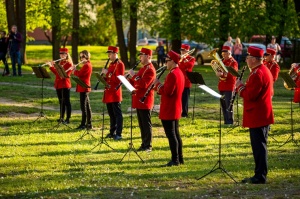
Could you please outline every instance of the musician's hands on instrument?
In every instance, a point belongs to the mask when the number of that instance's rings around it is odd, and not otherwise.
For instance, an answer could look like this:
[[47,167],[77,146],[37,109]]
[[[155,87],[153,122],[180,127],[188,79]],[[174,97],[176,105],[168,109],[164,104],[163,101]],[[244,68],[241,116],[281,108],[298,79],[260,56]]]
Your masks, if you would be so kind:
[[243,82],[241,80],[237,79],[236,82],[235,86],[236,84],[236,88],[239,88],[242,84],[243,86]]
[[128,73],[132,78],[135,74],[135,73],[131,68],[128,72]]
[[103,68],[101,72],[102,74],[106,75],[108,71],[107,69]]
[[293,63],[292,65],[291,63],[291,68],[294,68],[298,66],[298,63]]

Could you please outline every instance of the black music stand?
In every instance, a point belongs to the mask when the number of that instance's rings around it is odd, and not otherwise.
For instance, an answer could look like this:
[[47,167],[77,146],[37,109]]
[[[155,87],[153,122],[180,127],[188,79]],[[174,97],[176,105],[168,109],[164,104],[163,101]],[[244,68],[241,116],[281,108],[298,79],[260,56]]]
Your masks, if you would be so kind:
[[196,85],[200,84],[201,85],[205,85],[204,79],[203,78],[201,74],[197,72],[186,72],[188,78],[193,85],[194,83],[194,92],[193,107],[192,121],[194,121],[195,105],[196,87]]
[[95,75],[99,83],[100,81],[105,87],[109,87],[109,84],[108,84],[100,73],[96,72]]
[[[219,115],[219,149],[218,160],[216,164],[213,167],[208,173],[204,175],[199,178],[196,179],[199,180],[219,169],[225,173],[227,175],[236,183],[238,182],[226,171],[226,170],[223,165],[221,161],[221,138],[222,132],[221,134],[222,129],[221,120],[222,122],[221,118],[222,112],[221,104],[220,102]],[[218,98],[223,99],[223,96],[220,96],[219,94],[205,86],[198,86],[210,94]]]
[[[286,144],[291,141],[297,145],[298,147],[298,144],[296,140],[294,138],[294,127],[293,112],[293,94],[290,101],[290,108],[291,112],[290,113],[291,129],[291,134],[285,142],[280,147],[284,146]],[[284,81],[287,85],[289,90],[293,91],[297,86],[294,81],[290,76],[288,73],[282,73],[284,72],[278,74],[282,77]]]
[[[60,78],[69,78],[69,77],[66,73],[64,68],[60,65],[58,64],[54,64],[54,66],[56,70],[56,71]],[[62,116],[62,112],[64,103],[64,100],[63,89],[61,89],[61,94],[62,98],[60,104],[60,117]],[[63,118],[60,118],[58,121],[58,123],[55,127],[54,125],[55,130],[56,128],[57,130],[60,125],[61,124],[62,124],[66,126],[71,129],[71,127],[69,127],[65,122],[64,124]]]
[[139,155],[134,147],[132,140],[132,114],[133,116],[132,112],[133,114],[132,108],[133,110],[132,105],[132,93],[135,89],[128,81],[125,76],[120,75],[118,76],[117,76],[125,87],[128,89],[131,95],[131,104],[130,117],[131,121],[130,132],[130,141],[128,149],[120,161],[120,163],[122,162],[126,155],[127,153],[128,155],[130,151],[132,151],[138,156],[140,160],[144,163],[144,161]]
[[37,78],[41,78],[42,80],[42,89],[41,93],[42,99],[40,112],[38,118],[33,122],[35,122],[41,118],[44,118],[50,121],[45,115],[43,110],[43,106],[44,90],[44,79],[47,78],[47,79],[51,78],[48,72],[47,72],[46,68],[42,67],[32,67],[33,70]]
[[[70,77],[78,84],[84,88],[90,88],[90,86],[89,86],[78,77],[73,75],[73,76]],[[90,130],[86,124],[86,128],[85,132],[75,141],[78,141],[82,139],[87,135],[89,135],[93,138],[97,140],[98,139],[94,137],[96,136],[94,136],[89,132]]]
[[[93,147],[92,150],[96,148],[98,145],[100,150],[102,144],[103,144],[112,149],[113,150],[114,150],[107,142],[105,138],[104,137],[104,116],[105,110],[104,112],[105,107],[105,103],[103,101],[102,112],[102,130],[101,139],[98,143],[98,144]],[[101,82],[105,85],[109,85],[107,83],[99,73],[96,73],[96,76],[99,82]],[[104,100],[105,93],[105,89],[103,92],[103,98]]]

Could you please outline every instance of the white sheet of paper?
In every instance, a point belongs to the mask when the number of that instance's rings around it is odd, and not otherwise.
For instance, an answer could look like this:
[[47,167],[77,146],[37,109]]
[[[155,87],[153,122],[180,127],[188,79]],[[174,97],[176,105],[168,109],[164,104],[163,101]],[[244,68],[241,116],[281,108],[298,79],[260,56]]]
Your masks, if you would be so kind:
[[134,91],[135,89],[124,76],[120,75],[116,77],[118,77],[118,78],[123,84],[130,92]]
[[222,97],[220,94],[211,89],[205,85],[200,85],[199,87],[208,93],[215,97],[220,98]]

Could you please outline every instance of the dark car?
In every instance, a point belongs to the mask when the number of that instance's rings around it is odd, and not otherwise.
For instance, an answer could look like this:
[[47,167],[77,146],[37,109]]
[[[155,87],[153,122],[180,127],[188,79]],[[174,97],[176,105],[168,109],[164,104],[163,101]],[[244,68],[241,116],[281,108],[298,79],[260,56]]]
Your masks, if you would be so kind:
[[248,55],[247,52],[248,47],[253,46],[260,48],[264,50],[265,53],[266,51],[266,46],[264,44],[258,43],[246,43],[242,42],[242,47],[243,45],[241,60],[239,61],[245,62],[246,56]]

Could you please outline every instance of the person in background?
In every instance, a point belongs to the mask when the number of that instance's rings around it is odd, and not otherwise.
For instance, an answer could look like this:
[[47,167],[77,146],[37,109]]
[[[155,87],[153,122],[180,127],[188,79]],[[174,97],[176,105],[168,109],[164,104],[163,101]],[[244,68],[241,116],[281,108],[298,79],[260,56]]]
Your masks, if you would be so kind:
[[279,73],[280,71],[280,67],[276,61],[275,60],[276,52],[275,50],[271,48],[267,48],[266,53],[264,55],[264,60],[263,64],[270,70],[273,77],[273,83],[275,83],[275,82],[278,78]]
[[136,90],[134,92],[132,96],[132,108],[136,108],[139,126],[140,128],[142,143],[138,151],[142,151],[151,152],[152,150],[152,128],[151,115],[151,111],[154,105],[154,92],[155,91],[151,90],[148,95],[142,103],[141,100],[145,94],[149,87],[153,82],[156,76],[156,72],[154,67],[151,62],[152,54],[152,50],[146,48],[142,48],[139,54],[141,63],[143,65],[136,74],[132,69],[128,72],[130,76],[130,83],[134,86]]
[[241,80],[236,80],[236,86],[238,94],[243,98],[243,127],[249,127],[250,138],[255,165],[254,173],[253,177],[243,179],[241,183],[261,184],[265,184],[267,180],[268,167],[267,158],[268,151],[267,148],[267,143],[269,128],[270,124],[274,124],[274,116],[272,106],[273,78],[269,69],[263,65],[263,58],[264,50],[253,46],[248,47],[248,55],[246,59],[247,64],[251,71],[244,85]]
[[165,55],[165,51],[164,49],[163,42],[161,41],[160,40],[158,44],[160,44],[156,47],[157,59],[157,63],[158,67],[159,67],[163,66],[165,61],[164,62],[165,57],[164,59]]
[[188,54],[187,54],[190,49],[190,46],[186,44],[182,44],[181,47],[181,59],[178,64],[179,66],[179,67],[183,73],[185,78],[185,83],[184,90],[182,94],[182,112],[181,117],[188,117],[188,103],[190,96],[190,89],[192,85],[187,75],[187,72],[192,72],[195,62],[195,58],[192,56]]
[[280,59],[281,49],[280,45],[277,43],[276,42],[276,37],[274,36],[272,36],[271,43],[268,44],[267,47],[268,48],[274,49],[276,53],[275,57],[275,61],[278,62],[279,62]]
[[76,76],[85,83],[85,84],[90,87],[86,88],[82,87],[81,85],[77,84],[76,88],[76,92],[80,92],[80,106],[82,114],[81,123],[76,129],[81,130],[86,128],[87,129],[92,129],[92,113],[90,104],[89,93],[91,90],[91,84],[90,80],[92,72],[92,65],[90,61],[90,57],[91,57],[90,53],[86,50],[84,50],[80,52],[80,59],[84,64],[80,70],[75,69],[72,73]]
[[[50,70],[55,74],[55,77],[54,86],[56,90],[57,96],[59,100],[60,106],[60,117],[57,122],[61,122],[65,124],[69,124],[70,123],[71,111],[70,92],[71,86],[71,82],[70,77],[72,72],[73,62],[70,55],[69,56],[68,49],[66,48],[60,48],[59,52],[60,54],[60,58],[63,59],[58,64],[63,68],[66,73],[68,77],[67,78],[63,78],[59,76],[59,74],[54,66],[55,62],[50,62],[49,65]],[[66,111],[66,120],[64,120],[65,113]]]
[[6,57],[7,55],[7,51],[8,45],[6,36],[6,32],[5,31],[1,31],[0,34],[0,59],[3,63],[5,67],[3,72],[2,76],[9,76],[10,74],[10,73]]
[[[13,25],[9,34],[8,39],[8,49],[10,56],[12,64],[12,66],[13,76],[17,76],[17,72],[18,72],[18,76],[22,76],[21,63],[21,59],[20,48],[22,40],[22,35],[18,32],[17,31],[17,26],[15,25]],[[18,65],[18,71],[16,71],[16,61]]]
[[181,107],[182,107],[181,100],[185,82],[183,72],[179,69],[178,64],[181,58],[179,54],[171,50],[167,55],[166,60],[167,69],[169,72],[167,75],[163,84],[157,79],[155,81],[155,86],[154,88],[161,97],[159,118],[160,118],[166,135],[168,139],[171,152],[171,159],[166,165],[162,165],[168,167],[173,166],[177,166],[180,164],[184,164],[183,154],[182,147],[182,141],[179,130],[179,120],[182,112]]
[[235,43],[233,47],[233,56],[236,61],[237,61],[238,65],[238,69],[242,68],[240,66],[240,58],[241,60],[243,46],[242,45],[239,37],[237,37],[235,41]]
[[[226,42],[224,42],[223,46],[229,46],[231,49],[232,51],[233,49],[234,44],[232,42],[232,37],[230,36],[228,36],[228,38]],[[233,52],[230,53],[233,54]]]
[[[236,81],[236,77],[229,73],[230,72],[227,73],[223,71],[218,71],[216,74],[217,77],[219,77],[219,81],[218,85],[219,93],[225,97],[221,98],[220,101],[222,109],[224,120],[224,124],[233,124],[234,119],[233,117],[234,113],[232,108],[232,111],[227,111],[230,106],[232,96],[235,86]],[[238,65],[236,61],[231,55],[231,48],[228,46],[223,46],[222,48],[222,52],[223,62],[226,67],[231,67],[235,70],[237,71],[238,69]]]
[[116,76],[124,75],[125,67],[122,61],[118,57],[118,53],[119,49],[114,46],[108,46],[108,51],[107,49],[108,56],[111,62],[107,69],[102,69],[102,74],[104,74],[104,78],[108,85],[105,88],[103,96],[103,103],[106,103],[107,110],[110,117],[110,133],[105,137],[109,138],[113,138],[115,140],[122,140],[123,118],[121,107],[122,95],[122,89],[121,85],[118,89],[116,89],[120,83],[120,80]]

